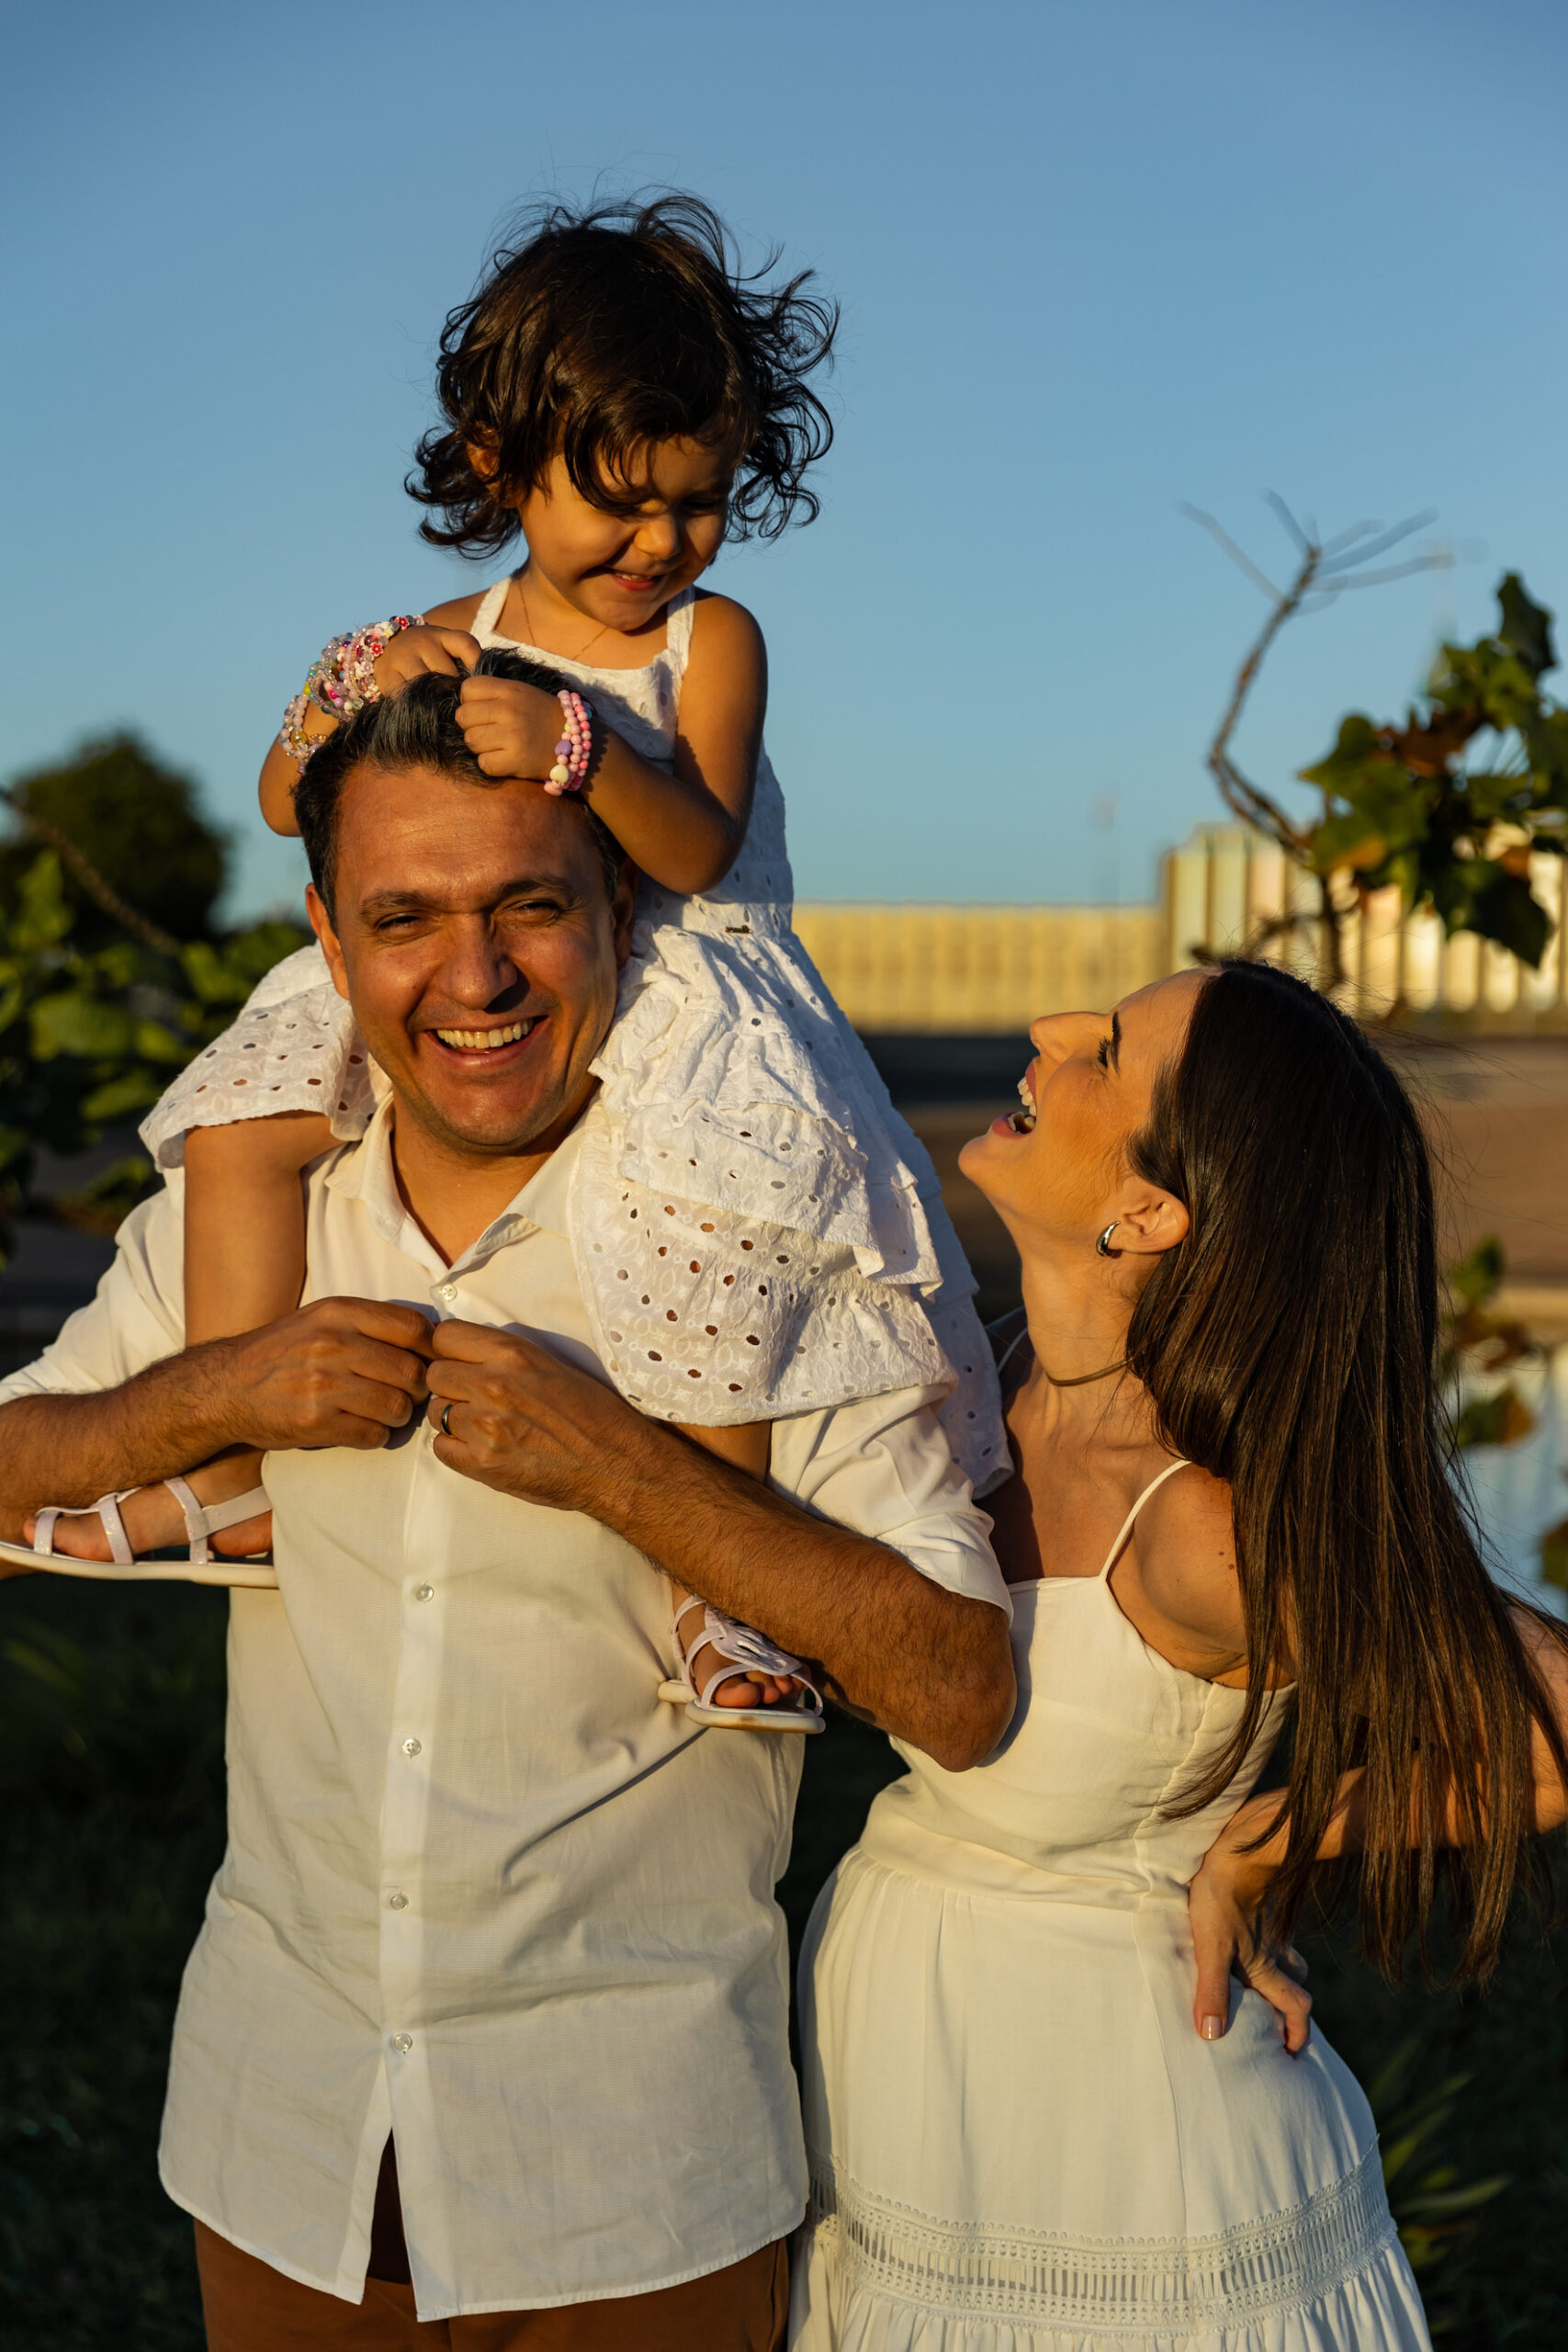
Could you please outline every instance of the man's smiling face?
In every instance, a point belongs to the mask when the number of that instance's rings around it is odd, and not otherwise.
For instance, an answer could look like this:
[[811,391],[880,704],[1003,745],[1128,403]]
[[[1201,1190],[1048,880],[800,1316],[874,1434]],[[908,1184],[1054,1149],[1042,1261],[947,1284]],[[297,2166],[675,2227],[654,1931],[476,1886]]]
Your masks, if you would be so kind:
[[401,1116],[411,1116],[434,1142],[468,1159],[503,1158],[552,1148],[580,1114],[592,1089],[589,1068],[615,1013],[618,969],[628,950],[634,885],[628,869],[612,904],[594,837],[581,808],[529,782],[468,783],[426,766],[391,772],[365,763],[344,779],[337,819],[333,913],[310,890],[310,909],[340,992],[349,999],[372,1053],[392,1084]]

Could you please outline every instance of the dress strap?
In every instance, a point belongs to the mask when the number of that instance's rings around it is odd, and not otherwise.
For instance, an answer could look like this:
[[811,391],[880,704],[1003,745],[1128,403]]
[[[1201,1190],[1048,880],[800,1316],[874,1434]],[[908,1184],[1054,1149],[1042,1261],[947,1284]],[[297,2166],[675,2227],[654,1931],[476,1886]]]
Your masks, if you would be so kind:
[[1143,1507],[1159,1487],[1179,1470],[1190,1464],[1186,1457],[1172,1462],[1149,1483],[1134,1502],[1115,1539],[1100,1575],[1100,1582],[1107,1581],[1125,1545]]
[[678,695],[689,655],[694,615],[695,593],[694,587],[682,592],[671,600],[666,609],[666,650],[670,658],[673,684]]
[[471,627],[471,633],[481,640],[496,632],[496,624],[505,602],[513,576],[509,574],[491,585],[486,592],[475,615]]

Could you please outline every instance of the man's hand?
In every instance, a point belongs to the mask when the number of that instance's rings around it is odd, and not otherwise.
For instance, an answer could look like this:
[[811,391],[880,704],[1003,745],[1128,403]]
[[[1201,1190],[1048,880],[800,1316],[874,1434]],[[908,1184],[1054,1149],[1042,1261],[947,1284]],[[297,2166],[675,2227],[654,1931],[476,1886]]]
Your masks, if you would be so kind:
[[998,1607],[936,1584],[891,1544],[812,1512],[631,1408],[609,1387],[530,1340],[488,1328],[448,1320],[433,1332],[429,1413],[437,1457],[453,1469],[519,1498],[593,1516],[639,1550],[677,1584],[766,1634],[796,1656],[821,1662],[823,1684],[839,1703],[927,1750],[941,1765],[961,1770],[991,1752],[1011,1715],[1015,1694],[1006,1617]]
[[190,1351],[190,1361],[207,1374],[236,1421],[225,1442],[248,1443],[267,1451],[338,1446],[367,1450],[384,1445],[390,1430],[404,1426],[425,1397],[432,1321],[413,1307],[346,1296],[318,1301],[253,1332]]
[[434,1453],[448,1466],[493,1488],[533,1502],[604,1517],[614,1487],[620,1484],[617,1442],[647,1427],[641,1417],[602,1383],[533,1340],[491,1328],[453,1319],[437,1323],[431,1334],[432,1360],[428,1366],[429,1419],[435,1428]]
[[1252,1853],[1245,1849],[1272,1825],[1280,1806],[1278,1791],[1247,1799],[1232,1817],[1211,1848],[1190,1888],[1190,1914],[1198,1971],[1193,2021],[1204,2040],[1221,2040],[1228,2025],[1233,1974],[1263,1996],[1280,2015],[1285,2048],[1293,2056],[1305,2048],[1310,2035],[1311,1997],[1303,1987],[1306,1966],[1297,1952],[1271,1942],[1268,1930],[1268,1894],[1277,1868],[1270,1857],[1275,1839]]
[[367,1450],[385,1445],[389,1430],[404,1426],[424,1399],[431,1325],[412,1307],[351,1298],[320,1300],[254,1332],[208,1343],[163,1359],[118,1387],[92,1393],[23,1396],[0,1408],[0,1539],[20,1541],[25,1522],[44,1506],[85,1507],[99,1497],[185,1473],[236,1443],[269,1451],[338,1446]]
[[487,776],[545,780],[556,762],[556,746],[563,732],[563,712],[556,695],[525,682],[485,675],[467,678],[458,699],[457,718],[468,746]]

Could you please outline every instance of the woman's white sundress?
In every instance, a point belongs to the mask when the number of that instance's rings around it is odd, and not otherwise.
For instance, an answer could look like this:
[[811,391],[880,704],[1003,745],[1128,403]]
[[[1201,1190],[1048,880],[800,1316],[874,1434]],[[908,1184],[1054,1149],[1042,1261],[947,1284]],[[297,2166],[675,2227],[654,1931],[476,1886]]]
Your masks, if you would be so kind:
[[[698,1425],[727,1426],[810,1410],[903,1386],[956,1382],[941,1410],[957,1460],[980,1492],[1010,1470],[993,1363],[972,1302],[975,1286],[928,1159],[792,929],[793,896],[782,793],[763,750],[747,837],[732,869],[711,892],[682,896],[644,880],[615,1021],[593,1069],[603,1082],[586,1122],[571,1238],[598,1352],[618,1389],[646,1411]],[[260,984],[235,1023],[173,1083],[141,1129],[160,1166],[178,1165],[186,1130],[298,1107],[325,1110],[340,1137],[362,1134],[374,1109],[378,1073],[316,947],[285,960]],[[472,628],[481,645],[527,652],[579,684],[605,718],[647,760],[670,767],[695,600],[690,591],[669,605],[666,647],[640,670],[601,670],[501,638],[495,628],[510,582],[503,578],[485,594]]]
[[1117,1605],[1111,1577],[1145,1496],[1139,1498],[1098,1578],[1047,1578],[1011,1587],[1020,1706],[1003,1747],[985,1766],[955,1775],[903,1748],[911,1774],[884,1792],[814,1911],[801,1962],[802,2041],[813,2204],[796,2256],[790,2341],[795,2352],[1429,2352],[1419,2297],[1388,2212],[1371,2112],[1355,2080],[1318,2031],[1292,2060],[1261,1996],[1235,1985],[1228,2032],[1212,2044],[1196,2035],[1187,1890],[1203,1852],[1255,1780],[1282,1720],[1283,1693],[1237,1781],[1203,1813],[1173,1821],[1161,1809],[1217,1756],[1235,1727],[1244,1694],[1179,1671],[1146,1645]]

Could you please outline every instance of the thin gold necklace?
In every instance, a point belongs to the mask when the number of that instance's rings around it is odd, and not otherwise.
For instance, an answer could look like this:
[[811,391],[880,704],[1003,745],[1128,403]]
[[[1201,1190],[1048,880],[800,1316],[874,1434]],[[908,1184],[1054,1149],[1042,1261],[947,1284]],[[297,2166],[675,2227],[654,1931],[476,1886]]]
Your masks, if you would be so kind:
[[1128,1360],[1123,1359],[1116,1363],[1089,1374],[1065,1378],[1053,1374],[1041,1360],[1041,1369],[1051,1385],[1060,1388],[1070,1388],[1093,1383],[1127,1369]]
[[[528,631],[528,642],[536,646],[540,643],[533,629],[531,616],[523,584],[524,572],[519,572],[517,580],[520,600],[523,606],[525,626]],[[581,665],[587,651],[612,626],[605,623],[586,642],[577,656],[560,656]]]

